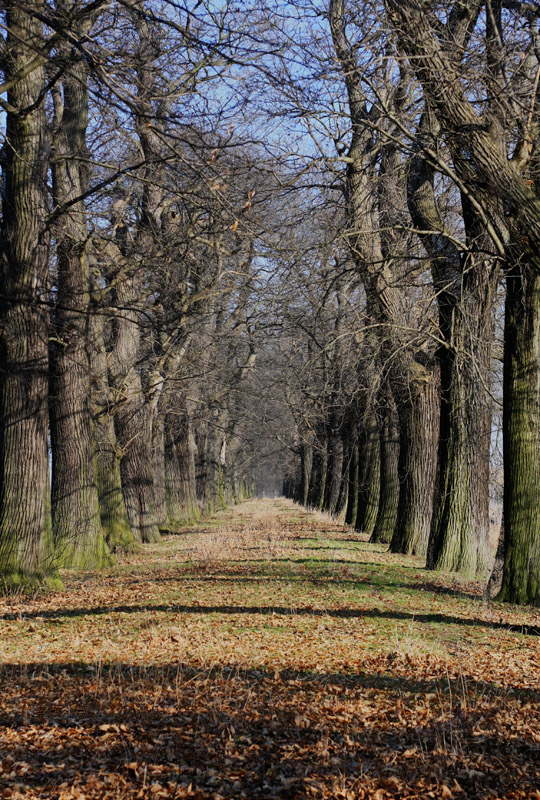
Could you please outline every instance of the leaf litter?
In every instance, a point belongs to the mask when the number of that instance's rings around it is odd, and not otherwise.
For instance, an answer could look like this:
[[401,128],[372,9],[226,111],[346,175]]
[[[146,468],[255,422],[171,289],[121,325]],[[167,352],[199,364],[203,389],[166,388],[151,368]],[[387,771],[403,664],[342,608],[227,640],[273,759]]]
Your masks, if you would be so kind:
[[211,521],[119,559],[116,566],[96,574],[65,573],[65,591],[0,600],[0,797],[68,799],[219,798],[377,798],[540,798],[540,614],[535,610],[484,603],[481,583],[425,572],[417,559],[387,554],[337,521],[282,500],[246,502]]

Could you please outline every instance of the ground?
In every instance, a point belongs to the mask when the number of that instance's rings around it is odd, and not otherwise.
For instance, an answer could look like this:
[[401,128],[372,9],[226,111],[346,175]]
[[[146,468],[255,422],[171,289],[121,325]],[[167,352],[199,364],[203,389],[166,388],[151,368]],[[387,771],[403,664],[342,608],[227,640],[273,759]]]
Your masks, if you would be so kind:
[[65,573],[65,591],[0,600],[0,798],[106,799],[157,798],[283,798],[540,798],[540,611],[484,603],[481,584],[425,571],[419,559],[392,555],[338,522],[280,499],[251,501],[141,551],[96,574]]

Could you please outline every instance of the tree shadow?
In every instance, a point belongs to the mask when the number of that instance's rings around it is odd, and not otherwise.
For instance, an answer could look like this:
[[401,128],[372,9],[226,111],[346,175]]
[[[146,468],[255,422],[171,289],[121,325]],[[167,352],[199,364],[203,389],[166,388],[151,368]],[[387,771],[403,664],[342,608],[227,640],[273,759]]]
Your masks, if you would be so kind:
[[537,787],[540,748],[531,729],[500,724],[510,714],[526,714],[531,702],[539,702],[539,693],[526,690],[517,697],[482,680],[446,678],[420,679],[393,673],[390,659],[387,674],[363,671],[354,674],[244,668],[241,664],[201,669],[182,662],[146,667],[129,664],[61,663],[4,664],[0,671],[1,725],[10,733],[8,750],[3,741],[4,785],[8,791],[21,782],[37,797],[49,797],[64,784],[81,784],[88,799],[107,796],[151,797],[163,791],[184,797],[190,783],[195,797],[263,797],[343,796],[361,786],[372,797],[379,787],[403,797],[400,787],[409,786],[407,796],[440,796],[440,785],[458,781],[466,797],[474,798]]
[[[208,576],[206,567],[205,572],[198,575],[178,573],[173,576],[152,577],[152,583],[172,583],[185,582],[218,583],[222,582],[239,583],[308,583],[321,587],[332,585],[359,587],[364,585],[393,591],[397,588],[450,596],[477,600],[482,597],[481,592],[467,591],[461,587],[449,587],[428,581],[423,581],[420,577],[416,583],[386,580],[382,581],[370,580],[364,575],[356,578],[336,577],[334,571],[329,571],[327,575],[285,574],[277,574],[273,571],[251,570],[249,576],[239,574],[233,571],[220,570]],[[387,571],[371,562],[365,561],[355,561],[355,565],[365,567],[373,567],[374,572],[381,572],[387,579]],[[134,585],[148,582],[147,578],[132,578],[122,581],[124,585]]]
[[[369,544],[369,537],[362,538],[356,537],[342,537],[334,536],[331,541],[346,543]],[[311,536],[298,536],[288,537],[286,541],[311,541],[319,537],[315,535]],[[325,547],[325,549],[334,549],[336,548]],[[328,533],[332,533],[332,531],[324,531]]]
[[185,605],[171,602],[160,604],[115,605],[67,608],[54,610],[45,609],[26,613],[8,612],[0,615],[0,620],[43,619],[54,619],[104,615],[114,613],[134,614],[138,613],[157,612],[201,615],[214,614],[241,615],[271,615],[325,617],[344,619],[383,619],[431,624],[441,624],[509,631],[529,636],[540,636],[540,628],[532,625],[514,625],[510,623],[493,621],[435,613],[417,613],[394,610],[350,608],[324,608],[285,606],[274,605],[268,606],[212,605]]

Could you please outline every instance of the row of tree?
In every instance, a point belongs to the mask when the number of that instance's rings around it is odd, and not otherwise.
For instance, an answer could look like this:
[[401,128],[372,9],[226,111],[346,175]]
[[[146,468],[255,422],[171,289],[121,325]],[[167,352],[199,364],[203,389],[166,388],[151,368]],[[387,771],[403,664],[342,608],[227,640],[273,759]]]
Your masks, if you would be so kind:
[[[503,420],[504,518],[497,559],[505,564],[498,598],[515,602],[537,602],[540,576],[538,494],[540,461],[538,280],[536,218],[538,204],[539,14],[534,4],[506,2],[395,2],[359,4],[351,0],[331,0],[323,10],[327,46],[302,63],[313,84],[304,77],[290,93],[312,137],[328,190],[338,187],[339,229],[334,233],[349,253],[350,264],[333,270],[333,286],[325,300],[332,305],[334,332],[326,339],[322,358],[334,366],[324,385],[325,409],[321,410],[320,393],[310,407],[301,437],[301,462],[285,488],[303,501],[332,511],[346,509],[346,519],[378,541],[387,541],[394,552],[426,554],[428,567],[484,575],[494,561],[490,546],[490,464],[494,439],[493,413],[501,348],[492,348],[504,320],[502,416]],[[342,331],[349,328],[343,298],[350,295],[351,277],[361,282],[365,312],[356,369],[362,384],[348,383],[349,395],[342,390]],[[505,290],[503,311],[498,290],[503,280]],[[341,80],[343,92],[335,92],[335,80]],[[494,584],[500,577],[500,562],[494,572]],[[307,335],[318,341],[314,327]],[[313,83],[318,87],[314,108]]]
[[2,151],[0,465],[0,566],[7,585],[52,575],[59,566],[97,566],[117,547],[130,547],[255,487],[272,491],[284,475],[287,492],[303,503],[344,514],[347,521],[396,552],[424,554],[428,567],[482,575],[492,568],[490,481],[499,470],[494,458],[499,409],[503,410],[504,522],[499,539],[498,567],[504,562],[500,599],[536,603],[540,589],[540,438],[539,149],[540,14],[535,4],[513,0],[370,0],[307,0],[301,7],[276,0],[258,4],[127,0],[4,0],[0,59],[5,133]]
[[249,163],[239,162],[226,127],[227,105],[200,90],[224,65],[213,40],[226,36],[221,20],[181,11],[166,19],[139,3],[59,1],[5,2],[2,53],[5,131],[2,153],[0,473],[0,565],[6,586],[55,578],[59,566],[95,567],[107,562],[110,551],[160,539],[160,528],[173,528],[250,490],[235,429],[242,418],[237,393],[254,362],[255,318],[251,288],[255,277],[251,207],[254,195]]

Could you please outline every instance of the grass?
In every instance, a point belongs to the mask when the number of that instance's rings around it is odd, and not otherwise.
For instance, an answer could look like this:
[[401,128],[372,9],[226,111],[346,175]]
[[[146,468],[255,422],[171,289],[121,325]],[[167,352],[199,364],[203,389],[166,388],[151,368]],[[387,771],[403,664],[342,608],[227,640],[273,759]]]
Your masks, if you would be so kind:
[[482,585],[453,576],[425,572],[419,559],[389,554],[336,521],[282,501],[250,501],[118,560],[117,564],[98,573],[65,573],[65,590],[32,597],[17,596],[0,601],[0,796],[19,798],[251,798],[540,797],[540,730],[539,719],[540,615],[537,610],[497,606],[481,600]]

